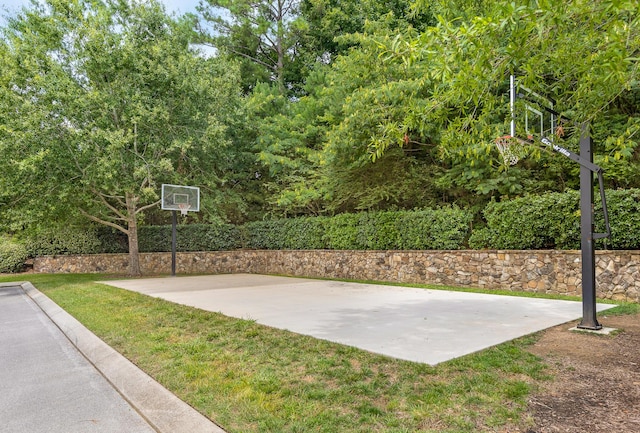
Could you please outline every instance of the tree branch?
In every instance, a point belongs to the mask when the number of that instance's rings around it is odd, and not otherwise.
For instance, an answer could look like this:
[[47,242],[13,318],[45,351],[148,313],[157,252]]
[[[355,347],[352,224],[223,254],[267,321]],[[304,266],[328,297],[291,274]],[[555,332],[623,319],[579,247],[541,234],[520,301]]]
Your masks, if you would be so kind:
[[107,201],[107,198],[112,198],[118,201],[119,203],[124,205],[120,197],[116,196],[109,196],[98,191],[94,188],[91,188],[92,192],[98,197],[99,197],[101,202],[105,206],[119,217],[122,221],[127,221],[126,215],[121,212],[114,206]]
[[246,54],[240,52],[230,47],[227,48],[233,53],[246,58],[269,69],[275,71],[276,71],[276,67],[272,65],[270,65],[260,60]]
[[290,1],[288,2],[284,2],[281,4],[281,8],[282,12],[281,13],[282,17],[289,14],[293,9],[297,6],[295,1]]
[[103,220],[95,216],[90,214],[84,210],[83,209],[79,209],[82,214],[89,219],[100,224],[108,226],[116,229],[122,232],[127,235],[129,234],[128,230],[117,224],[109,221]]
[[157,201],[148,205],[146,205],[137,209],[135,213],[137,214],[144,211],[145,210],[153,207],[156,206],[161,203],[161,200],[157,200]]

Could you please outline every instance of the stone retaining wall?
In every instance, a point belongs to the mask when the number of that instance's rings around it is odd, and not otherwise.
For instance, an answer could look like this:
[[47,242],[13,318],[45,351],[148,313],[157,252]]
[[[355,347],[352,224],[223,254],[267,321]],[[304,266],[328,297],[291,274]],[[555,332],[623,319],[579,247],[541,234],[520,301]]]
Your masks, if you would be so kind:
[[[233,273],[277,274],[297,276],[449,285],[573,295],[581,295],[581,256],[580,251],[402,251],[271,250],[238,250],[240,251],[177,253],[177,270],[178,274]],[[640,251],[597,251],[596,256],[596,271],[598,298],[640,302]],[[34,271],[44,273],[126,273],[129,257],[125,254],[106,254],[102,255],[41,257],[34,260]],[[168,274],[171,268],[171,253],[141,253],[140,260],[143,274]]]

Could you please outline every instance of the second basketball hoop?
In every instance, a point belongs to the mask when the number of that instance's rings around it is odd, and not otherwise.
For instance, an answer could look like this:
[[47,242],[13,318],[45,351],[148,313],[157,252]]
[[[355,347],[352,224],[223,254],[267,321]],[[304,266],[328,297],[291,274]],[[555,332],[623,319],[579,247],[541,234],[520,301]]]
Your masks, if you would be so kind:
[[180,211],[182,216],[186,216],[188,212],[199,212],[200,198],[200,191],[198,187],[187,186],[167,184],[162,184],[161,197],[161,208],[164,210],[172,210],[172,252],[171,273],[172,277],[176,275],[176,262],[177,240],[177,211]]

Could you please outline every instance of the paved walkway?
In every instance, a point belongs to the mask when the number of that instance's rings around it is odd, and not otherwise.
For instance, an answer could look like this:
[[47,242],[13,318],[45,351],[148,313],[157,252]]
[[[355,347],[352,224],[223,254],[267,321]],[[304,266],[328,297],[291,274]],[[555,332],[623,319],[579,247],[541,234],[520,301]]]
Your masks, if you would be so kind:
[[180,400],[108,346],[28,283],[0,284],[0,431],[7,433],[121,433],[190,433],[197,432],[224,433],[221,429]]
[[[108,281],[104,283],[182,304],[239,318],[255,320],[262,324],[361,348],[373,352],[411,361],[435,364],[487,348],[491,346],[580,318],[582,314],[581,302],[539,299],[342,282],[246,274]],[[599,312],[614,305],[598,305]]]

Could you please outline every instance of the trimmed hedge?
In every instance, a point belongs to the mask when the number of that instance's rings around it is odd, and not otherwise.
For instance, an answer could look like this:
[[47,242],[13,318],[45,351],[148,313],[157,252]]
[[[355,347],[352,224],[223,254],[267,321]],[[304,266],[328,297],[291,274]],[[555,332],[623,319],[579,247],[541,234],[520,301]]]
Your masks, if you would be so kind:
[[105,227],[66,227],[64,228],[43,230],[30,233],[22,240],[30,257],[49,255],[91,254],[108,253],[120,253],[129,251],[126,236],[117,230]]
[[[125,235],[119,231],[105,227],[68,227],[63,229],[56,230],[52,229],[31,234],[23,241],[30,257],[49,255],[93,254],[106,253],[128,253],[128,241]],[[197,251],[237,249],[241,247],[243,238],[238,227],[230,225],[200,225],[177,226],[178,251]],[[171,251],[171,225],[167,226],[143,226],[139,228],[139,248],[141,252],[162,252]]]
[[18,243],[8,239],[0,237],[0,273],[15,273],[23,270],[25,262],[28,257],[28,252],[24,245]]
[[456,207],[449,208],[414,211],[396,211],[366,212],[354,214],[342,214],[332,217],[311,217],[253,222],[245,225],[247,239],[245,247],[256,249],[327,249],[350,250],[426,249],[462,249],[465,245],[473,215]]
[[566,193],[552,193],[539,196],[527,196],[503,202],[491,202],[485,207],[483,214],[487,224],[486,228],[474,230],[469,241],[471,248],[514,249],[574,249],[580,246],[579,197],[576,191]]
[[[569,191],[564,193],[550,193],[537,196],[527,196],[509,201],[488,203],[483,212],[487,224],[485,228],[474,230],[469,241],[471,248],[514,249],[579,249],[581,240],[580,221],[579,192]],[[607,205],[612,234],[611,239],[597,240],[599,247],[614,249],[640,249],[640,243],[640,190],[636,189],[606,191]],[[604,221],[598,191],[593,199],[596,203],[594,211],[596,231],[604,233]]]
[[[603,242],[608,249],[629,250],[640,249],[640,189],[628,189],[626,190],[616,190],[606,191],[607,206],[612,234],[610,239],[606,239],[598,242]],[[595,210],[596,227],[598,231],[604,231],[604,224],[600,205],[596,205]],[[596,191],[596,197],[593,201],[597,201],[599,196]]]
[[244,247],[251,249],[325,249],[327,246],[324,240],[324,234],[326,223],[329,218],[321,217],[303,217],[299,218],[257,221],[245,224],[242,228],[244,236]]
[[367,214],[341,214],[331,218],[331,222],[326,225],[325,230],[325,241],[328,249],[347,250],[358,250],[365,249],[366,242],[364,240],[364,234],[359,237],[359,233],[363,232],[367,229],[362,226],[367,218]]
[[[473,216],[469,211],[453,207],[396,212],[388,211],[342,214],[332,217],[307,217],[251,222],[240,227],[228,224],[210,225],[178,225],[178,251],[216,251],[242,248],[259,249],[425,250],[436,249],[460,249],[468,246],[475,249],[580,249],[580,225],[579,194],[576,190],[564,193],[549,193],[537,196],[527,196],[508,201],[489,203],[482,212],[487,225],[469,232]],[[127,239],[122,233],[108,228],[70,228],[37,232],[22,240],[29,256],[128,252]],[[640,249],[640,189],[606,191],[612,234],[612,239],[598,241],[598,248],[627,249]],[[139,230],[139,246],[141,252],[165,252],[171,250],[171,225],[163,226],[142,226]],[[598,203],[595,210],[597,231],[603,231],[602,212]],[[599,194],[594,200],[599,202]]]
[[454,207],[434,210],[428,209],[412,212],[403,212],[397,222],[398,236],[397,248],[405,250],[419,250],[438,249],[449,250],[460,249],[466,246],[470,233],[473,214],[469,211]]
[[[464,247],[473,215],[456,207],[431,210],[387,212],[366,212],[355,214],[343,214],[332,217],[308,217],[251,222],[240,227],[227,224],[217,225],[178,225],[177,230],[177,251],[209,251],[232,250],[240,248],[261,249],[344,249],[363,250],[410,249],[459,249]],[[89,254],[119,252],[127,252],[127,239],[120,232],[99,228],[89,229],[67,228],[63,230],[52,230],[31,235],[25,242],[30,256],[73,254]],[[171,225],[161,226],[143,226],[139,228],[139,251],[144,252],[171,252]]]
[[[177,250],[185,252],[233,250],[242,247],[242,238],[241,231],[238,227],[227,224],[215,225],[196,224],[192,225],[178,225],[176,231]],[[142,252],[169,252],[172,248],[172,225],[164,226],[143,226],[139,228],[139,250]]]

